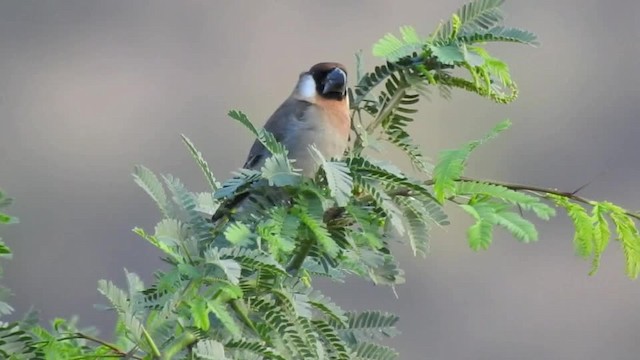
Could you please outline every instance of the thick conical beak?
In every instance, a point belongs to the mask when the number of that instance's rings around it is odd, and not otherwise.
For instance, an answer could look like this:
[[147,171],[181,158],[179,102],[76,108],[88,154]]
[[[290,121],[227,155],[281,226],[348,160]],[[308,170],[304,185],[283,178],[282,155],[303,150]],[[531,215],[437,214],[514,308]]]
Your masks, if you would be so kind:
[[345,72],[339,68],[335,68],[327,74],[325,81],[323,85],[323,94],[331,93],[335,93],[344,94],[346,90],[346,82],[347,80]]

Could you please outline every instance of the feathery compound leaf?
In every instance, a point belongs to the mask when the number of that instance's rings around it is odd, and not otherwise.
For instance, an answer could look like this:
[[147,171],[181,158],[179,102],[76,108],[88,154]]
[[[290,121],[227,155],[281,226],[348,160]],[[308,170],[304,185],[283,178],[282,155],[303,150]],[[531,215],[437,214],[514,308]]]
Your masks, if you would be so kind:
[[227,309],[227,305],[216,300],[207,301],[207,307],[215,316],[219,320],[226,330],[228,330],[233,337],[239,338],[242,334],[242,330],[236,322],[233,316]]
[[207,249],[204,254],[205,263],[214,265],[223,271],[226,276],[227,280],[232,284],[237,285],[240,277],[242,268],[240,264],[234,260],[227,258],[222,260],[220,252],[216,247],[211,249]]
[[[228,349],[241,350],[252,353],[258,355],[264,356],[263,359],[283,360],[287,359],[281,355],[274,349],[261,342],[244,340],[233,341],[226,343],[225,346]],[[256,359],[262,359],[261,357]]]
[[309,294],[309,304],[317,310],[335,322],[342,325],[346,325],[347,319],[344,311],[339,306],[332,302],[330,298],[323,295],[316,291]]
[[317,164],[322,166],[327,182],[327,184],[332,195],[335,199],[338,206],[345,206],[348,202],[351,196],[353,187],[353,181],[351,177],[349,167],[343,161],[327,161],[322,154],[316,147],[312,145],[308,148]]
[[353,187],[353,181],[350,175],[350,170],[344,162],[340,161],[330,161],[325,163],[323,168],[327,179],[327,183],[330,190],[338,205],[339,206],[346,206],[351,196]]
[[453,193],[456,187],[455,183],[462,175],[466,166],[466,162],[471,152],[477,147],[493,139],[499,134],[510,127],[511,123],[508,119],[497,124],[497,125],[481,139],[470,142],[460,149],[454,150],[447,150],[440,152],[439,160],[434,169],[433,179],[434,183],[434,191],[437,199],[441,202]]
[[141,165],[136,165],[133,174],[135,182],[154,200],[165,217],[169,217],[168,203],[165,191],[162,185],[154,173],[147,168]]
[[421,51],[424,44],[422,40],[413,27],[409,26],[404,26],[399,28],[402,38],[401,40],[392,34],[388,33],[373,46],[373,55],[377,57],[385,58],[391,61],[396,61],[401,58]]
[[445,23],[433,36],[433,41],[447,41],[457,37],[458,33],[478,32],[492,28],[503,20],[503,13],[499,7],[503,4],[504,0],[475,0],[464,5],[453,15],[452,19]]
[[507,210],[511,207],[506,204],[487,200],[485,201],[478,201],[465,205],[460,205],[460,207],[476,219],[476,223],[469,228],[467,233],[470,246],[473,250],[486,250],[492,242],[492,237],[493,227],[497,225],[502,227],[509,231],[515,238],[526,243],[538,240],[538,234],[533,224],[518,214]]
[[181,136],[183,141],[189,150],[195,160],[199,166],[206,178],[213,192],[220,188],[220,183],[216,180],[211,171],[208,164],[200,152],[196,149],[194,145],[189,138],[188,139],[183,133]]
[[113,284],[111,281],[99,280],[98,285],[98,291],[106,297],[113,306],[118,312],[122,312],[127,311],[130,305],[126,293]]
[[326,322],[321,320],[314,320],[310,322],[312,323],[315,331],[320,335],[322,341],[329,350],[332,359],[349,360],[351,359],[348,354],[346,345],[341,339],[337,333],[335,328],[330,325]]
[[245,248],[234,247],[232,248],[224,248],[219,250],[219,257],[222,259],[233,259],[239,263],[245,268],[249,269],[260,270],[267,273],[273,273],[279,275],[285,275],[286,271],[283,266],[268,254],[265,253],[258,250],[253,250]]
[[584,258],[588,258],[594,254],[594,233],[593,220],[592,218],[581,205],[571,202],[566,197],[556,196],[549,196],[555,201],[556,205],[565,209],[575,228],[575,232],[573,241],[576,254]]
[[424,209],[421,209],[421,204],[417,203],[417,200],[409,198],[399,198],[395,200],[402,206],[405,221],[407,224],[409,240],[414,256],[419,255],[426,256],[428,249],[429,234],[430,228],[427,222],[428,218],[425,215]]
[[460,45],[456,44],[429,44],[427,46],[433,56],[435,56],[438,60],[444,64],[450,65],[454,65],[464,63],[466,59],[463,49]]
[[193,354],[199,358],[197,359],[210,360],[226,360],[230,358],[226,357],[223,344],[213,340],[202,340],[198,341],[193,349]]
[[262,177],[262,175],[259,171],[248,169],[240,169],[232,174],[235,176],[231,178],[224,182],[220,188],[214,193],[214,198],[217,199],[227,198],[232,196],[250,187],[254,183]]
[[510,28],[502,26],[497,26],[485,31],[475,32],[466,32],[457,37],[459,41],[468,44],[483,42],[511,42],[534,46],[536,46],[540,44],[535,34],[526,30],[515,28]]
[[196,199],[194,194],[188,191],[180,180],[169,175],[163,177],[165,183],[172,194],[174,202],[182,212],[184,217],[183,222],[192,232],[199,244],[206,244],[214,237],[211,231],[212,225],[206,221],[196,209]]
[[14,217],[1,212],[0,213],[0,224],[6,224],[4,225],[13,224],[19,223],[19,221],[17,217]]
[[388,347],[368,342],[362,342],[356,347],[355,352],[356,356],[355,360],[394,360],[398,358],[399,354],[394,350]]
[[455,182],[462,176],[465,166],[465,162],[469,155],[469,151],[466,149],[459,149],[457,150],[444,150],[439,153],[439,159],[434,168],[433,174],[434,188],[434,192],[436,197],[439,202],[443,203],[446,198],[452,194],[455,189]]
[[255,244],[255,236],[250,228],[246,225],[240,222],[234,222],[227,227],[224,232],[225,238],[232,244],[236,246],[243,247],[249,246]]
[[618,238],[625,256],[626,264],[626,275],[632,279],[636,279],[640,273],[640,234],[632,218],[627,215],[625,210],[609,202],[602,202],[601,206],[605,207],[610,213],[609,214],[615,225]]
[[190,312],[193,319],[193,324],[199,329],[206,331],[210,329],[209,311],[206,300],[200,297],[191,300],[189,304],[190,308]]
[[17,322],[13,322],[9,323],[0,323],[0,354],[2,358],[11,360],[34,359],[44,359],[44,355],[40,349],[43,344],[38,344],[38,340],[34,339],[33,335],[21,328],[21,323]]
[[465,205],[460,205],[461,208],[473,217],[477,222],[469,228],[467,232],[467,235],[470,248],[475,251],[488,249],[488,248],[492,242],[493,228],[495,224],[495,215],[496,209],[495,205],[487,202],[482,202],[478,203]]
[[592,209],[592,220],[594,224],[592,235],[593,235],[594,248],[594,252],[591,272],[590,270],[590,275],[595,274],[599,267],[601,255],[607,247],[610,239],[610,233],[609,224],[605,216],[607,212],[604,206],[597,202]]
[[338,324],[332,323],[339,329],[338,333],[350,344],[354,345],[359,342],[364,341],[376,341],[386,337],[393,337],[399,333],[395,326],[399,319],[397,315],[375,311],[366,311],[359,313],[351,312],[347,313],[348,321],[346,328],[342,328]]
[[295,171],[291,165],[291,161],[287,158],[285,154],[275,154],[265,160],[264,165],[261,170],[262,174],[262,177],[269,181],[269,185],[280,187],[290,185],[297,185],[301,180],[301,175]]
[[405,230],[403,225],[402,216],[402,212],[388,194],[377,184],[369,179],[363,179],[362,177],[354,175],[354,184],[361,188],[363,191],[371,196],[378,207],[382,209],[392,225],[400,235],[403,235]]
[[228,112],[228,116],[235,120],[239,122],[243,125],[249,130],[253,133],[253,135],[257,137],[259,134],[258,130],[255,127],[248,118],[242,111],[234,110],[232,110]]
[[300,220],[311,232],[316,240],[323,250],[325,252],[331,257],[337,256],[340,248],[331,236],[328,230],[322,220],[322,213],[319,213],[310,206],[308,201],[305,207],[298,207],[298,211],[296,213]]
[[491,28],[503,20],[503,14],[500,7],[504,2],[504,0],[476,0],[462,6],[456,13],[459,17],[461,22],[460,31],[463,32],[468,29],[470,31],[476,31],[479,29],[487,29]]
[[532,223],[521,216],[517,213],[503,210],[495,212],[495,224],[503,227],[509,231],[514,237],[521,241],[526,243],[539,240],[537,231]]
[[460,196],[465,196],[484,195],[493,197],[518,206],[525,210],[533,211],[539,218],[546,220],[555,215],[555,209],[542,202],[540,198],[525,194],[521,192],[515,191],[503,186],[471,181],[460,181],[456,183],[455,195]]
[[228,114],[231,118],[239,122],[252,132],[263,145],[273,154],[282,154],[286,155],[287,151],[285,147],[277,141],[273,135],[269,132],[263,128],[258,131],[243,112],[236,110],[231,110]]

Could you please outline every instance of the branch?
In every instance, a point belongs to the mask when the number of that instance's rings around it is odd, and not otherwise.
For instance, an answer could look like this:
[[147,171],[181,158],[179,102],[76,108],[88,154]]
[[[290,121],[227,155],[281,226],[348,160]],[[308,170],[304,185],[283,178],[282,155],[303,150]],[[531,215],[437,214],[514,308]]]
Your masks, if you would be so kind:
[[[576,195],[577,191],[571,192],[564,192],[554,188],[547,188],[522,184],[504,182],[492,180],[477,179],[466,177],[461,177],[455,181],[464,182],[476,182],[505,187],[515,191],[527,191],[535,193],[537,195],[548,198],[546,195],[554,195],[563,197],[588,205],[593,206],[596,201]],[[325,216],[325,223],[341,216],[343,212],[336,208],[327,209]],[[399,188],[387,193],[392,196],[410,196],[413,192],[407,188]],[[634,213],[625,210],[625,215],[640,221],[640,213]],[[436,182],[432,179],[424,181],[424,185],[431,186]],[[455,202],[454,199],[447,199],[453,202]]]
[[[479,182],[501,186],[517,191],[527,191],[535,193],[539,195],[547,195],[549,194],[563,197],[582,203],[593,206],[596,201],[575,195],[576,191],[572,192],[562,192],[557,189],[540,187],[521,184],[510,183],[490,180],[481,180],[463,177],[458,180],[460,181]],[[625,211],[625,215],[640,220],[640,214]],[[429,180],[432,184],[433,180]]]
[[94,337],[80,332],[76,332],[71,336],[65,338],[57,339],[57,341],[69,340],[74,339],[83,339],[91,341],[106,347],[110,349],[120,357],[141,360],[144,358],[139,356],[134,355],[129,352],[126,352],[118,348],[117,346],[100,339]]

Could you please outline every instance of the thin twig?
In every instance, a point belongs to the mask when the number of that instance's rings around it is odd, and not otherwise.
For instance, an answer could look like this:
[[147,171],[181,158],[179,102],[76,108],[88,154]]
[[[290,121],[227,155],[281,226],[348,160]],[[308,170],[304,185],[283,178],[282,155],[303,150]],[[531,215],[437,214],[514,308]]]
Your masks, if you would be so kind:
[[120,357],[128,357],[134,359],[142,360],[144,358],[124,351],[120,349],[115,345],[94,337],[90,335],[79,332],[75,332],[72,336],[66,338],[58,339],[58,341],[62,340],[75,339],[79,338],[91,341],[99,344],[108,348],[114,352]]
[[[576,195],[575,192],[565,192],[552,188],[547,188],[522,184],[512,183],[490,180],[485,180],[463,177],[459,179],[459,181],[472,182],[477,182],[501,186],[517,191],[528,191],[544,195],[555,195],[567,198],[588,205],[593,206],[596,201]],[[630,217],[640,220],[640,214],[633,213],[625,210],[625,214]],[[433,185],[433,180],[428,180],[426,185]]]

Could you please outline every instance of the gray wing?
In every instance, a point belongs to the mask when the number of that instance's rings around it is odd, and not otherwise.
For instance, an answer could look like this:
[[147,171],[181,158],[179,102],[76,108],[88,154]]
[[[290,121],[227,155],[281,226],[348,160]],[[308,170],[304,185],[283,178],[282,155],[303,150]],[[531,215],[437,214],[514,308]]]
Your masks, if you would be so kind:
[[[274,135],[275,139],[286,146],[294,132],[292,128],[296,126],[296,122],[304,121],[304,114],[311,103],[295,99],[289,98],[282,104],[278,108],[271,116],[264,125],[264,129],[268,131]],[[251,148],[243,167],[249,169],[258,169],[263,166],[264,162],[271,154],[257,138]]]

